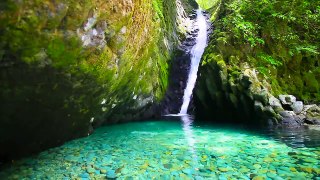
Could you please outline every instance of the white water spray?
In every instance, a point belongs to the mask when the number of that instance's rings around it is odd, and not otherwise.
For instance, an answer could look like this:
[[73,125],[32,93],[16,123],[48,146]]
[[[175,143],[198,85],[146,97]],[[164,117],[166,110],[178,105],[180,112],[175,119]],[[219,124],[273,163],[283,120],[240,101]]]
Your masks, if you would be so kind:
[[183,103],[180,112],[180,114],[187,114],[188,107],[190,102],[193,90],[196,82],[198,69],[201,58],[204,52],[204,50],[207,45],[207,24],[205,16],[202,14],[201,9],[198,9],[197,12],[196,26],[198,27],[199,31],[198,30],[198,35],[196,39],[196,43],[193,47],[191,51],[191,61],[187,84],[185,91],[184,90]]

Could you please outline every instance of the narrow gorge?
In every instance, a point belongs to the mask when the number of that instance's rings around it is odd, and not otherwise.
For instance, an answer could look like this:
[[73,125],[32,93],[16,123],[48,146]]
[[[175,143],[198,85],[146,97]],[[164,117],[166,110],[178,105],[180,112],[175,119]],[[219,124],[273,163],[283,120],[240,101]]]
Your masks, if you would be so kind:
[[245,0],[91,0],[59,0],[27,1],[5,0],[0,3],[0,179],[198,179],[215,179],[219,180],[240,179],[251,180],[320,179],[320,2],[311,0],[280,1],[272,0],[259,1]]

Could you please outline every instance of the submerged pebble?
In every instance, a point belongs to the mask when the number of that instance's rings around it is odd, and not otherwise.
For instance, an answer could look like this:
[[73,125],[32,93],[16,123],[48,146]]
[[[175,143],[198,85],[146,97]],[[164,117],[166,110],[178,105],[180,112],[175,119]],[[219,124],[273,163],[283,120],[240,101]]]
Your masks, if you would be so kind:
[[18,161],[11,167],[0,172],[0,179],[46,179],[50,178],[59,179],[141,179],[195,179],[199,180],[206,179],[250,179],[259,180],[270,179],[274,180],[289,179],[316,179],[320,174],[319,154],[320,148],[292,148],[282,143],[263,136],[253,135],[246,131],[214,128],[206,128],[196,127],[192,129],[192,138],[197,141],[190,147],[190,137],[186,136],[179,122],[158,121],[156,122],[145,122],[124,124],[104,127],[99,129],[89,137],[71,141],[60,147],[53,148],[43,152],[33,158],[29,158]]
[[116,178],[116,174],[114,170],[109,170],[107,173],[106,177],[110,179],[112,179]]

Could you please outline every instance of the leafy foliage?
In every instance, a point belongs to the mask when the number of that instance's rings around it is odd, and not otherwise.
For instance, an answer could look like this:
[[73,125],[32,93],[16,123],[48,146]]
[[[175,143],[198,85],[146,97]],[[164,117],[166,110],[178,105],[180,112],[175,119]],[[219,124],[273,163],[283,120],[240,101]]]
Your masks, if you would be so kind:
[[[255,1],[247,0],[226,0],[225,13],[227,13],[225,17],[219,19],[218,23],[223,29],[239,41],[239,43],[249,43],[252,47],[264,44],[266,40],[273,40],[282,43],[291,48],[295,47],[299,44],[305,44],[307,48],[299,49],[301,50],[305,50],[311,53],[317,54],[319,48],[320,32],[320,2],[312,0],[298,0],[292,1],[286,0],[282,1],[272,0]],[[282,28],[274,28],[274,25],[280,26]]]
[[261,52],[258,56],[259,59],[257,67],[257,70],[267,78],[270,73],[268,68],[272,67],[275,68],[280,66],[284,64],[279,60],[269,55],[262,53]]
[[[318,88],[320,83],[320,16],[320,1],[312,0],[241,0],[223,0],[219,6],[219,12],[213,23],[214,29],[204,59],[207,63],[215,59],[208,56],[210,54],[216,54],[222,57],[226,63],[228,68],[239,67],[243,66],[257,69],[259,72],[259,77],[268,81],[272,90],[275,95],[284,93],[296,95],[297,97],[307,101],[320,101]],[[212,13],[216,14],[216,9],[210,9]]]
[[200,6],[202,9],[209,9],[216,5],[217,2],[221,0],[209,0],[211,1],[205,0],[197,0],[197,2]]
[[271,56],[267,55],[263,53],[260,53],[258,57],[264,62],[267,64],[269,64],[275,67],[277,67],[283,64],[282,63],[280,60],[276,59]]

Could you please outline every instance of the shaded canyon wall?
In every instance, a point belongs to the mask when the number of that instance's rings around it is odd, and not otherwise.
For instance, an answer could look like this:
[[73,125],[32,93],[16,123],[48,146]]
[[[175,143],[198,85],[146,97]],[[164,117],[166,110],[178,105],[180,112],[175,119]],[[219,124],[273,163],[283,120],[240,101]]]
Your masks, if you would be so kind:
[[7,160],[12,157],[28,154],[46,148],[60,144],[68,140],[88,135],[92,132],[93,128],[105,123],[114,123],[149,118],[156,115],[156,105],[163,98],[168,82],[168,65],[176,47],[186,31],[184,8],[191,8],[187,1],[183,2],[167,0],[112,0],[108,1],[94,0],[63,0],[23,1],[5,0],[0,2],[0,134],[0,160]]

